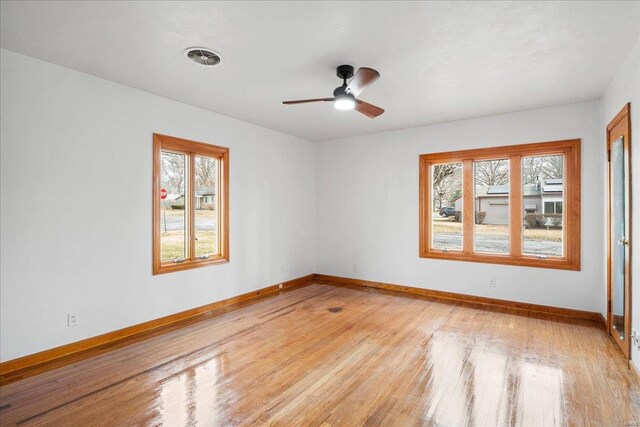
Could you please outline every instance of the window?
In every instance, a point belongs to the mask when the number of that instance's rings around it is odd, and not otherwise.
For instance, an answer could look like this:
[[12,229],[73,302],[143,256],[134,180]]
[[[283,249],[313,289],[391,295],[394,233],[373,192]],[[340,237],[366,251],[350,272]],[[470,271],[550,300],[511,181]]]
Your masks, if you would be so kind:
[[446,164],[434,164],[431,170],[432,176],[431,181],[432,183],[433,205],[438,214],[433,216],[432,230],[433,230],[431,243],[432,247],[445,251],[462,249],[462,225],[461,221],[462,203],[462,163],[450,163]]
[[[564,171],[564,157],[557,155],[549,156],[532,156],[524,157],[522,161],[523,165],[522,177],[523,189],[523,203],[532,207],[535,205],[535,209],[529,211],[525,210],[523,236],[523,253],[541,257],[551,256],[558,257],[562,256],[564,252],[563,243],[563,228],[564,218],[562,214]],[[537,209],[540,204],[541,209]]]
[[509,194],[509,163],[508,159],[474,161],[474,202],[475,206],[474,245],[474,250],[479,253],[490,253],[509,254],[509,234],[510,222],[508,198]]
[[420,257],[576,270],[580,269],[580,139],[420,155]]
[[153,273],[158,274],[227,262],[229,258],[228,223],[228,188],[229,152],[227,148],[172,137],[164,135],[154,134],[153,225]]
[[546,214],[562,214],[562,201],[557,201],[553,202],[545,201],[545,205],[544,212]]

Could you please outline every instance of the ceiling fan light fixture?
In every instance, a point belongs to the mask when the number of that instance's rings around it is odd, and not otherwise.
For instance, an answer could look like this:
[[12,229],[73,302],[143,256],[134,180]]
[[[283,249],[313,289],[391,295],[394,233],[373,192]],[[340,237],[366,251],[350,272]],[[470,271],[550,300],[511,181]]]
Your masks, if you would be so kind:
[[352,110],[355,106],[355,97],[350,94],[344,94],[336,96],[334,103],[334,107],[339,110]]

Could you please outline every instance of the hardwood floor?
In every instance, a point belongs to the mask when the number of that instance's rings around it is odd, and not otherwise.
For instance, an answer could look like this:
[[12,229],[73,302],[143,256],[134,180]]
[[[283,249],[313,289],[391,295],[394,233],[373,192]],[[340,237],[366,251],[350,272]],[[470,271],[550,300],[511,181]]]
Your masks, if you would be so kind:
[[95,356],[0,388],[0,423],[4,425],[79,425],[260,425],[264,424],[342,426],[347,425],[437,425],[442,426],[491,425],[640,425],[640,390],[619,351],[595,322],[521,312],[511,309],[407,295],[355,286],[337,286],[316,281],[310,285],[255,302],[240,309],[209,318]]

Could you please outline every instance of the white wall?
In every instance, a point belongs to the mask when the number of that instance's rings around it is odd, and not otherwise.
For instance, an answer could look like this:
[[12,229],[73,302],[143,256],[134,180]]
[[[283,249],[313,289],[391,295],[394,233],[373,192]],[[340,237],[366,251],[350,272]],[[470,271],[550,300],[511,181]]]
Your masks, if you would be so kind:
[[[632,307],[632,330],[640,331],[640,249],[638,245],[640,233],[640,38],[618,71],[615,77],[607,89],[601,101],[601,120],[599,137],[603,146],[606,142],[606,126],[627,102],[631,102],[631,117],[632,139],[631,153],[632,201],[632,267],[632,298],[636,298]],[[632,346],[632,360],[640,371],[640,351]],[[604,282],[602,298],[606,301],[606,282]],[[606,179],[603,190],[606,191]],[[602,281],[606,280],[606,272]]]
[[[316,204],[317,272],[327,274],[548,305],[593,311],[599,311],[602,306],[604,192],[601,184],[604,177],[603,148],[599,128],[599,110],[597,102],[591,102],[501,115],[320,143],[317,152]],[[580,272],[418,258],[418,154],[571,138],[582,138],[582,269]],[[497,288],[489,288],[489,279],[497,279]]]
[[[306,141],[3,50],[1,54],[1,166],[0,359],[4,361],[236,295],[314,272],[315,182],[315,145]],[[152,132],[157,132],[230,147],[230,263],[152,277]],[[79,327],[66,328],[66,313],[79,312]]]

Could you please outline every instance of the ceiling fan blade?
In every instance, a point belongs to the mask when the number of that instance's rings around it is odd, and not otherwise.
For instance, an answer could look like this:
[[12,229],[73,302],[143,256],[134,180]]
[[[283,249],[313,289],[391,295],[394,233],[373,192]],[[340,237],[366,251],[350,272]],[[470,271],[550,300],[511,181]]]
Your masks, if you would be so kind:
[[288,105],[298,104],[305,103],[319,102],[334,101],[334,98],[318,98],[316,99],[295,100],[289,101],[284,101],[281,103]]
[[381,75],[375,70],[370,68],[362,67],[361,69],[360,67],[351,81],[348,85],[346,91],[352,94],[357,97],[361,92],[377,80]]
[[356,100],[356,104],[353,108],[357,111],[372,119],[378,117],[386,111],[384,109],[360,100]]

